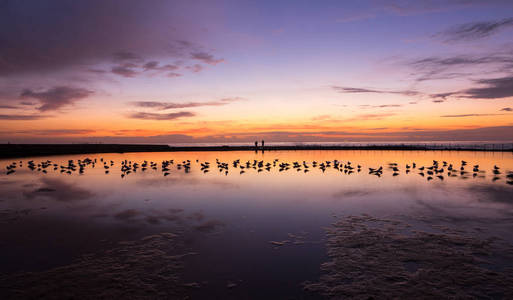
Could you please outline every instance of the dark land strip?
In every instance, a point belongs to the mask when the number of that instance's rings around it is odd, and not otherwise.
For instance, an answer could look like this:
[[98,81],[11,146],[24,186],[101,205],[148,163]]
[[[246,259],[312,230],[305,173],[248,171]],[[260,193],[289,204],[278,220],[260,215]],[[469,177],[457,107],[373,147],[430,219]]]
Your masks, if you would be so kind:
[[482,147],[474,147],[451,145],[403,145],[399,144],[389,145],[288,145],[257,147],[253,145],[243,146],[233,146],[229,145],[215,146],[176,146],[162,145],[140,144],[0,144],[0,158],[28,157],[37,156],[63,155],[78,154],[111,153],[150,152],[179,152],[214,151],[290,151],[313,150],[373,150],[428,151],[432,150],[443,151],[486,151],[513,152],[513,144],[478,145]]

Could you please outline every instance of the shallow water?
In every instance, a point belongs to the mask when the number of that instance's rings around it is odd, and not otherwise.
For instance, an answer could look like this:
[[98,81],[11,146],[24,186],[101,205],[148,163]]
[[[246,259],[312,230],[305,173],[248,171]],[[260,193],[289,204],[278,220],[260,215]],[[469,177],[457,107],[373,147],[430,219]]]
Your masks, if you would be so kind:
[[[513,243],[513,186],[506,176],[513,168],[513,153],[502,152],[400,151],[284,151],[280,152],[215,152],[141,153],[74,155],[0,160],[0,250],[0,272],[7,274],[25,271],[42,271],[72,263],[80,255],[111,247],[120,241],[133,240],[156,233],[167,232],[179,233],[184,250],[198,254],[185,257],[183,281],[200,286],[186,291],[194,297],[251,298],[318,297],[303,292],[301,283],[316,280],[321,275],[320,266],[326,260],[325,229],[339,216],[367,214],[374,216],[401,219],[421,230],[433,230],[433,225],[470,230],[476,235],[497,236]],[[60,165],[86,158],[97,161],[94,168],[90,164],[85,166],[83,174],[60,172]],[[153,161],[157,163],[157,169],[138,170],[122,177],[121,164],[124,160],[141,163]],[[36,164],[48,160],[59,165],[56,171],[50,166],[45,173],[27,168],[29,159]],[[421,166],[432,166],[435,159],[444,172],[429,177],[426,169],[419,175]],[[242,164],[250,160],[251,167],[242,174],[231,163],[238,158]],[[296,161],[302,166],[280,171],[279,163]],[[167,177],[163,175],[161,161],[174,160]],[[324,171],[311,165],[313,161],[332,162]],[[216,167],[216,159],[229,164],[228,173]],[[334,159],[354,168],[333,169]],[[6,175],[6,167],[14,161],[18,164],[14,173]],[[369,168],[380,168],[384,170],[380,177],[369,173]],[[176,165],[190,159],[190,171]],[[199,164],[210,161],[209,171],[205,173]],[[264,168],[252,167],[254,160],[263,161]],[[454,165],[453,177],[447,175],[449,163]],[[397,163],[398,172],[393,172],[388,163]],[[464,175],[460,170],[462,160],[467,161]],[[106,175],[101,158],[110,166]],[[495,165],[500,168],[497,176],[492,173]],[[479,171],[473,172],[473,165],[479,165]],[[265,164],[269,162],[272,166],[266,171]]]

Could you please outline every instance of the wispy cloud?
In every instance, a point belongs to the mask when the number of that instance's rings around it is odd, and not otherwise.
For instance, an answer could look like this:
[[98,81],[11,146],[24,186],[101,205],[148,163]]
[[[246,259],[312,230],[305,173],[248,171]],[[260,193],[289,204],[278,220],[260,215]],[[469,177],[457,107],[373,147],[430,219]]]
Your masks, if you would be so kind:
[[376,105],[372,105],[362,104],[364,105],[359,105],[359,107],[364,108],[394,108],[401,107],[404,105],[398,104],[390,104]]
[[158,61],[149,61],[143,65],[144,70],[147,71],[151,70],[156,71],[175,71],[179,69],[180,67],[177,65],[171,64],[161,65],[160,66]]
[[181,74],[173,72],[171,72],[166,75],[166,76],[172,78],[179,77],[183,76]]
[[198,64],[193,64],[195,65],[188,66],[185,68],[195,73],[201,72],[204,68],[202,65]]
[[396,115],[395,113],[383,113],[379,114],[361,114],[354,117],[348,120],[349,121],[359,121],[376,120],[380,120]]
[[392,91],[373,89],[361,88],[349,87],[335,86],[331,86],[331,88],[340,93],[366,93],[387,94],[398,94],[408,96],[412,96],[419,95],[420,93],[416,91],[412,90],[392,90]]
[[146,108],[150,108],[160,110],[176,109],[196,107],[209,106],[223,106],[235,102],[243,100],[239,97],[234,97],[232,98],[225,98],[218,100],[214,101],[202,102],[187,102],[183,103],[175,102],[170,102],[148,101],[141,101],[131,102],[132,105],[139,107]]
[[507,108],[502,108],[500,111],[512,112],[513,110],[513,108],[509,107],[505,107]]
[[77,135],[90,134],[96,132],[95,130],[87,129],[43,129],[41,130],[19,130],[14,132],[14,133],[19,134],[25,134],[36,135],[41,136],[39,135],[60,136]]
[[332,88],[338,92],[343,93],[382,93],[382,91],[375,90],[362,88],[344,87],[336,86],[332,86]]
[[451,79],[464,78],[469,76],[473,74],[471,73],[456,72],[448,73],[444,73],[440,71],[442,70],[434,70],[432,71],[425,72],[417,75],[420,75],[414,80],[417,82],[429,81],[434,80],[447,80]]
[[191,112],[183,111],[184,112],[168,113],[163,113],[161,114],[157,113],[137,112],[129,114],[128,117],[133,119],[152,120],[173,120],[186,117],[191,117],[195,116],[195,114]]
[[[172,64],[168,63],[162,63],[156,60],[151,60],[144,62],[144,60],[135,54],[127,52],[119,52],[115,61],[117,64],[111,67],[111,73],[128,78],[130,78],[145,74],[155,75],[156,74],[165,73],[167,77],[173,78],[183,76],[175,71],[182,69],[181,65],[185,61],[179,60]],[[210,65],[216,65],[224,61],[224,59],[216,59],[213,55],[206,52],[192,52],[189,58],[191,61],[188,62],[198,61]],[[202,72],[205,69],[204,65],[197,63],[185,67],[183,68],[194,73]],[[106,73],[103,70],[89,69],[89,72],[101,74]],[[189,47],[194,47],[189,43],[185,43]],[[183,40],[179,43],[184,43]]]
[[[112,66],[110,72],[123,77],[130,78],[146,74],[151,76],[164,73],[166,77],[173,78],[182,76],[182,74],[177,72],[179,70],[183,68],[194,73],[198,73],[204,70],[205,66],[198,63],[183,67],[181,65],[185,62],[181,60],[176,61],[173,63],[164,63],[154,60],[147,61],[145,62],[141,59],[137,61],[134,61],[127,58],[123,60],[117,60],[118,64]],[[223,59],[215,59],[213,55],[205,52],[198,52],[191,55],[190,59],[194,60],[198,60],[206,64],[215,65],[225,60]],[[87,71],[99,74],[105,74],[106,71],[99,69],[90,69]]]
[[374,17],[383,15],[404,16],[408,16],[439,12],[444,12],[454,10],[458,10],[475,7],[502,6],[506,9],[512,8],[511,2],[504,0],[489,0],[485,1],[479,0],[417,0],[413,1],[397,0],[376,0],[370,1],[371,5],[366,10],[354,12],[351,14],[347,14],[336,20],[340,22],[350,22],[374,18]]
[[484,87],[474,88],[468,89],[464,91],[467,97],[471,98],[486,99],[493,99],[511,97],[513,96],[513,75],[508,77],[497,78],[491,79],[482,79],[477,81],[478,84],[485,85]]
[[457,41],[467,41],[479,39],[489,36],[495,33],[504,28],[513,26],[513,18],[508,18],[500,20],[495,21],[473,22],[459,25],[451,28],[445,31],[439,33],[434,36],[443,38],[446,42]]
[[137,65],[130,63],[125,63],[125,64],[114,66],[110,69],[113,74],[116,74],[124,77],[129,78],[135,77],[138,73],[135,69]]
[[441,67],[456,66],[470,66],[486,64],[508,63],[512,63],[512,55],[505,53],[502,54],[498,53],[491,53],[484,56],[474,56],[464,55],[444,57],[438,57],[434,56],[416,60],[410,62],[410,65],[421,68],[432,69]]
[[45,91],[34,91],[30,89],[26,89],[19,95],[23,98],[31,98],[35,99],[39,101],[41,105],[38,109],[43,112],[48,111],[56,110],[61,108],[65,106],[74,104],[76,102],[89,96],[94,93],[87,89],[64,86],[60,86],[49,89]]
[[474,80],[474,82],[483,86],[481,87],[471,88],[459,91],[450,92],[434,94],[428,95],[433,99],[432,102],[439,103],[446,101],[449,97],[453,96],[457,96],[460,98],[487,99],[498,99],[502,98],[513,97],[513,76],[508,76],[499,78]]
[[195,52],[191,53],[191,58],[197,60],[201,61],[206,64],[215,65],[225,61],[223,60],[225,59],[217,59],[212,56],[214,55],[204,52]]
[[437,103],[441,103],[446,101],[448,97],[458,94],[457,92],[448,92],[444,93],[430,94],[429,96],[433,99],[432,102]]
[[502,114],[457,114],[453,115],[443,115],[439,117],[448,118],[455,118],[472,117],[480,117],[489,116],[504,115]]
[[9,115],[5,114],[1,114],[0,116],[0,120],[7,120],[5,121],[14,120],[37,120],[41,119],[46,118],[46,116],[38,115],[18,114]]
[[513,52],[508,51],[502,52],[491,52],[486,54],[476,55],[470,55],[466,54],[447,56],[433,56],[414,60],[406,63],[408,66],[413,68],[414,81],[419,82],[434,80],[443,80],[467,78],[477,74],[482,75],[482,70],[486,67],[487,72],[502,72],[510,69],[513,65]]
[[19,107],[11,105],[0,105],[0,109],[18,109]]
[[482,1],[478,0],[421,0],[413,1],[391,0],[380,0],[376,3],[380,3],[384,10],[390,13],[406,16],[409,15],[414,15],[428,13],[445,11],[470,7],[491,5],[504,3],[507,1],[497,0]]

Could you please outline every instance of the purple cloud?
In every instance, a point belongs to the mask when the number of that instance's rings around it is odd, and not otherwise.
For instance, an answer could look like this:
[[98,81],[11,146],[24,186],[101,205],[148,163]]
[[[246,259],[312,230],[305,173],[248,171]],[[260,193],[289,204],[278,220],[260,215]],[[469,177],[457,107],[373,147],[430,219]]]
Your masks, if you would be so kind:
[[138,66],[135,65],[130,63],[127,64],[125,64],[112,67],[111,72],[118,75],[128,78],[130,78],[135,76],[139,73],[135,71],[134,68]]
[[19,107],[11,105],[0,105],[0,109],[15,109],[19,108]]
[[513,18],[508,18],[496,21],[473,22],[460,25],[454,27],[447,30],[434,36],[439,36],[443,37],[445,41],[450,42],[450,41],[473,40],[480,39],[491,35],[495,33],[504,28],[513,26]]
[[28,115],[26,114],[22,115],[18,114],[10,115],[9,115],[4,114],[0,115],[0,120],[4,120],[8,121],[13,120],[37,120],[41,119],[46,118],[46,116],[38,115]]
[[366,93],[387,94],[398,94],[408,96],[415,96],[420,94],[419,92],[412,90],[402,90],[390,91],[373,89],[359,88],[351,87],[331,86],[331,88],[340,93]]
[[404,105],[400,104],[392,104],[374,105],[369,105],[363,104],[365,105],[358,105],[362,108],[394,108],[401,107]]
[[478,84],[486,85],[484,87],[474,88],[468,89],[464,91],[467,97],[471,98],[484,99],[494,99],[512,97],[513,95],[513,76],[508,77],[489,79],[482,79],[477,81]]
[[487,116],[504,115],[502,114],[458,114],[454,115],[443,115],[439,117],[448,118],[452,118],[469,117],[476,117]]
[[195,114],[191,112],[183,111],[185,112],[167,113],[162,114],[156,113],[136,112],[129,115],[128,116],[128,117],[133,119],[152,120],[173,120],[185,117],[191,117],[195,116]]
[[185,68],[195,73],[201,72],[204,68],[203,66],[198,64],[195,64],[191,66],[188,66]]
[[377,114],[364,114],[358,115],[354,117],[347,120],[348,121],[358,121],[377,120],[381,120],[391,116],[395,116],[397,114],[393,113],[379,113]]
[[235,102],[243,100],[239,97],[234,97],[232,98],[224,98],[216,101],[200,102],[187,102],[183,103],[171,102],[146,101],[140,101],[132,102],[131,104],[138,107],[146,108],[150,108],[160,110],[175,109],[196,107],[209,106],[223,106]]
[[162,66],[160,66],[158,61],[149,61],[143,65],[144,70],[147,71],[153,70],[154,71],[174,71],[179,69],[180,67],[176,65],[167,64]]
[[191,58],[197,60],[201,61],[207,64],[214,65],[224,62],[224,59],[215,59],[212,55],[205,52],[193,52],[195,53],[191,53]]
[[[28,4],[16,1],[2,1],[0,12],[1,25],[0,30],[0,76],[49,73],[65,70],[86,70],[96,65],[110,63],[141,62],[145,59],[158,57],[162,59],[197,59],[209,64],[215,64],[221,61],[201,51],[202,47],[194,42],[203,40],[204,32],[195,20],[198,13],[195,5],[186,5],[179,1],[151,1],[150,4],[135,0],[115,1],[94,0],[80,1],[55,0],[47,3]],[[217,14],[202,15],[204,22],[211,22],[218,18]],[[203,5],[208,8],[210,4],[206,1]]]
[[95,130],[89,129],[44,129],[40,130],[21,130],[15,131],[15,133],[20,134],[32,134],[40,136],[40,135],[57,136],[77,135],[90,134],[96,132]]
[[39,101],[41,105],[38,109],[43,112],[48,111],[56,110],[68,105],[72,105],[77,101],[85,98],[94,93],[89,90],[81,88],[77,88],[65,86],[60,86],[49,89],[45,91],[37,92],[30,89],[27,89],[22,92],[20,96],[23,98],[31,98],[35,99]]
[[171,72],[166,75],[166,76],[172,78],[179,77],[183,76],[182,75],[178,73]]
[[448,92],[444,93],[430,94],[429,96],[433,99],[432,102],[437,103],[441,103],[445,101],[449,97],[458,94],[457,92]]

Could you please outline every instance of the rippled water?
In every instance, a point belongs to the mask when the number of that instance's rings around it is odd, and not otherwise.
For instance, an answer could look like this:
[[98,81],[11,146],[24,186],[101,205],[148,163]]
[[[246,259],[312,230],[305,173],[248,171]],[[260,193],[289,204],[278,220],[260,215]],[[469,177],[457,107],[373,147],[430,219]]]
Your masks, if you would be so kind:
[[[283,151],[279,152],[204,152],[103,154],[42,157],[0,161],[0,223],[0,273],[9,274],[25,271],[39,272],[72,263],[80,255],[113,247],[118,241],[135,240],[155,233],[168,232],[179,233],[184,249],[198,254],[185,257],[183,281],[199,285],[188,292],[194,296],[216,295],[223,298],[305,296],[301,286],[302,282],[316,280],[321,275],[320,266],[326,260],[325,229],[339,216],[367,214],[380,217],[391,217],[404,220],[416,228],[428,231],[433,224],[462,229],[476,229],[475,234],[500,237],[513,243],[513,186],[507,177],[508,171],[513,171],[513,154],[506,152],[394,151]],[[157,169],[137,170],[122,177],[121,164],[124,160],[141,164],[145,161],[157,163]],[[61,172],[61,167],[87,158],[97,163],[85,165],[84,171]],[[420,176],[419,168],[433,165],[435,159],[444,173],[429,175],[426,168]],[[38,172],[37,164],[49,160],[58,165],[56,171],[52,165]],[[161,161],[173,160],[166,177],[162,170]],[[6,175],[5,167],[17,161],[16,172]],[[234,160],[251,165],[243,170],[233,167]],[[217,169],[216,160],[228,163],[228,171]],[[383,169],[382,175],[369,174],[369,167]],[[333,160],[339,160],[346,168],[333,169]],[[210,162],[209,171],[201,170],[201,163]],[[190,159],[190,169],[177,166]],[[330,160],[330,166],[322,170],[319,164]],[[28,169],[30,159],[37,165],[35,170]],[[462,160],[467,162],[463,175],[460,169]],[[397,173],[390,168],[390,163],[397,163]],[[291,163],[289,169],[279,167],[284,162]],[[451,177],[447,174],[450,163],[454,170]],[[101,158],[110,167],[107,175]],[[499,174],[493,174],[494,166],[499,167]],[[300,168],[294,168],[292,162],[298,162]],[[478,171],[473,172],[473,165],[479,165]],[[262,161],[263,167],[259,169],[257,161]],[[349,160],[353,169],[347,168]]]

